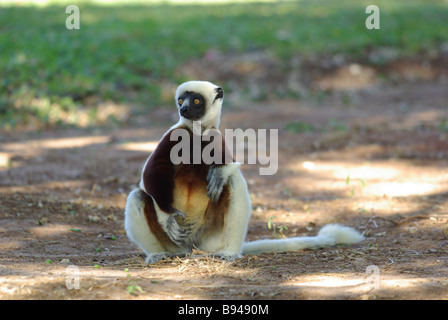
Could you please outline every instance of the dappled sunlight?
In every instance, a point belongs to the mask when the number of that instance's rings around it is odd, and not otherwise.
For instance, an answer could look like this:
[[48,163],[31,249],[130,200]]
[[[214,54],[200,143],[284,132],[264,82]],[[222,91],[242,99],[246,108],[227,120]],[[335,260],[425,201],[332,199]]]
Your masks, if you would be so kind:
[[417,211],[421,210],[422,208],[420,203],[409,203],[401,201],[400,202],[400,198],[395,198],[379,196],[377,197],[372,197],[368,198],[364,197],[358,197],[352,200],[350,207],[353,212],[357,212],[361,216],[368,216],[372,215],[379,216],[391,216],[399,214],[410,214]]
[[[20,168],[31,159],[35,160],[39,163],[48,150],[84,148],[96,145],[103,145],[109,143],[111,140],[111,136],[107,135],[103,135],[101,136],[92,136],[72,137],[54,138],[28,139],[17,142],[4,143],[0,145],[0,172]],[[41,162],[42,168],[47,164],[45,162]]]
[[159,142],[160,141],[151,141],[149,142],[131,142],[124,144],[119,145],[116,147],[120,150],[132,151],[153,152],[157,146]]
[[9,165],[9,161],[15,154],[19,154],[23,157],[31,157],[40,155],[43,149],[65,149],[86,147],[97,144],[104,144],[110,142],[111,137],[107,135],[95,136],[73,137],[56,138],[44,139],[46,138],[24,140],[19,142],[3,143],[0,147],[0,170],[2,167],[2,163],[5,167]]
[[50,181],[20,186],[0,186],[0,194],[15,193],[24,193],[42,190],[49,190],[64,189],[66,190],[79,189],[92,186],[90,182],[86,180],[62,180],[60,181]]
[[110,141],[110,136],[87,136],[85,137],[70,137],[66,138],[46,139],[39,140],[38,144],[40,147],[50,149],[76,148],[85,147],[94,144],[102,144],[106,143]]
[[[364,187],[363,194],[382,196],[386,195],[392,197],[412,196],[417,195],[427,195],[441,190],[440,186],[436,184],[431,183],[419,182],[384,182],[380,183],[375,183],[371,185]],[[448,188],[444,188],[443,190],[448,191]]]
[[[234,284],[229,282],[229,278],[252,277],[258,270],[253,268],[243,269],[233,267],[231,263],[207,257],[192,259],[186,258],[173,258],[175,263],[164,262],[148,267],[141,258],[129,258],[119,262],[120,268],[114,265],[77,265],[68,259],[68,263],[59,263],[55,260],[51,263],[29,263],[18,266],[0,265],[0,272],[10,274],[7,278],[0,278],[0,297],[5,298],[11,297],[18,298],[55,296],[69,298],[88,292],[92,298],[125,299],[133,297],[143,299],[210,299],[209,292],[213,289],[222,289],[237,288],[241,290],[247,289],[251,290],[255,287],[250,284]],[[179,281],[188,282],[189,292],[179,292]],[[70,290],[66,287],[67,279],[71,285],[75,276],[77,280],[78,288],[74,290]],[[129,285],[140,286],[140,290],[131,295],[129,291]],[[213,281],[207,280],[213,277]],[[163,290],[158,289],[162,286]]]
[[358,166],[345,163],[347,162],[320,162],[304,161],[302,163],[302,167],[307,170],[321,174],[327,174],[332,177],[345,180],[349,175],[351,179],[392,179],[399,175],[400,171],[383,164],[375,165],[371,164],[367,165],[363,164]]
[[446,111],[442,109],[438,110],[434,109],[432,110],[428,110],[410,113],[398,123],[393,126],[400,127],[417,127],[424,123],[437,123],[446,116]]
[[9,153],[4,152],[0,152],[0,171],[6,167],[8,167],[10,162],[11,154]]
[[31,227],[26,231],[28,231],[36,236],[40,238],[55,238],[65,234],[72,232],[71,230],[78,230],[72,226],[74,225],[50,223],[52,224],[48,224],[41,226]]
[[364,285],[366,281],[362,278],[356,277],[351,278],[343,277],[340,275],[324,275],[320,276],[300,277],[300,282],[296,282],[286,283],[286,285],[291,285],[297,287],[309,287],[330,288],[352,287],[355,286]]
[[338,166],[329,170],[333,171],[333,176],[340,179],[346,179],[348,175],[352,179],[381,179],[379,180],[387,179],[391,179],[395,178],[399,175],[400,171],[396,169],[385,166],[381,164],[377,166],[371,165],[363,165],[359,167],[342,166]]
[[48,5],[53,1],[51,0],[23,0],[19,1],[15,0],[2,0],[0,3],[0,5],[27,5],[40,6],[44,6]]
[[[340,297],[345,294],[359,294],[361,299],[366,299],[373,298],[379,294],[399,295],[405,292],[412,292],[412,290],[422,290],[436,284],[441,281],[446,281],[446,278],[438,279],[432,279],[396,274],[381,275],[381,268],[377,268],[379,272],[376,276],[370,273],[360,274],[337,274],[311,275],[299,276],[287,282],[283,285],[293,288],[302,288],[307,290],[311,294],[320,294],[324,297],[331,297],[336,294]],[[442,294],[441,298],[447,296]]]
[[[349,190],[356,190],[358,195],[369,196],[381,196],[400,197],[407,196],[426,195],[448,191],[448,173],[441,173],[439,168],[424,167],[420,172],[416,172],[412,165],[405,162],[395,161],[373,162],[357,164],[342,162],[320,161],[311,161],[307,160],[291,166],[292,169],[299,172],[301,181],[312,180],[314,189],[317,185],[322,191]],[[305,188],[306,184],[300,187]],[[409,171],[412,167],[412,173]]]
[[[272,3],[277,1],[275,0],[151,0],[146,2],[149,4],[176,5],[189,5],[200,4],[204,5],[225,4],[248,3],[262,2],[267,3]],[[112,6],[135,5],[142,5],[142,0],[90,0],[90,4],[91,3],[98,5]],[[19,5],[30,5],[45,6],[57,4],[59,3],[54,0],[21,0]],[[8,5],[12,5],[17,4],[18,0],[2,0],[1,4]]]
[[[0,240],[0,250],[4,251],[11,250],[15,250],[24,246],[24,242],[22,241],[11,241],[8,239],[6,240]],[[0,230],[0,235],[3,231]]]

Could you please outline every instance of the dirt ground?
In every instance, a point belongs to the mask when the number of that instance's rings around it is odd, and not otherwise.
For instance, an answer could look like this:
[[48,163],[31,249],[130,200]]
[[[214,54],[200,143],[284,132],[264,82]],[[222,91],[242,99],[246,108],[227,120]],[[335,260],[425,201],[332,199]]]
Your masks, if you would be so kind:
[[[313,235],[325,224],[336,222],[354,227],[366,236],[366,240],[354,246],[341,246],[283,254],[248,255],[232,263],[201,256],[171,259],[146,266],[140,252],[127,238],[123,228],[123,214],[127,195],[138,181],[141,167],[163,133],[177,118],[173,107],[150,111],[137,125],[114,129],[41,130],[37,132],[1,133],[0,139],[0,299],[284,299],[448,299],[448,291],[448,77],[420,64],[404,66],[398,64],[394,67],[400,81],[377,82],[370,68],[354,65],[337,68],[322,77],[316,77],[313,85],[332,92],[313,95],[298,100],[272,99],[246,105],[223,106],[222,128],[279,129],[278,172],[272,176],[259,176],[259,164],[242,166],[249,185],[253,208],[247,239],[253,239]],[[268,227],[268,220],[276,225],[276,232]],[[298,121],[313,125],[304,128]],[[228,100],[238,100],[229,93]]]

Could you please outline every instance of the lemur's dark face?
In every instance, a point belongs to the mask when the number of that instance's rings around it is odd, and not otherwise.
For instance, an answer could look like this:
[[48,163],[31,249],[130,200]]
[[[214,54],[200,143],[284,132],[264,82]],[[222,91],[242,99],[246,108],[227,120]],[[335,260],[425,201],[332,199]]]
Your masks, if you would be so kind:
[[186,91],[178,97],[177,102],[179,106],[179,111],[181,116],[187,119],[195,121],[201,119],[204,115],[206,111],[206,101],[202,95],[198,93],[194,92]]

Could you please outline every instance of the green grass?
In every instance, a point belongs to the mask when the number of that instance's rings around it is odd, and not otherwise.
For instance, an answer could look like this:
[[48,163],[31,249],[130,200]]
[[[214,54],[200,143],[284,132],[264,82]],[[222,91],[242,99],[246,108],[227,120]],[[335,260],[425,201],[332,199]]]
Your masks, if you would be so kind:
[[275,3],[248,3],[209,5],[171,5],[167,3],[148,5],[137,3],[122,5],[100,5],[86,1],[77,1],[81,14],[81,30],[67,30],[65,26],[67,1],[57,1],[53,4],[44,6],[21,5],[0,5],[0,126],[13,128],[17,125],[34,121],[50,125],[78,125],[78,111],[84,110],[90,124],[95,124],[98,115],[94,108],[102,100],[131,106],[136,113],[171,102],[172,98],[162,92],[161,83],[166,82],[176,84],[187,79],[177,72],[179,66],[192,59],[200,59],[210,49],[237,54],[253,50],[263,50],[281,59],[287,65],[290,58],[298,54],[315,55],[336,53],[356,58],[363,58],[368,50],[379,48],[393,48],[403,57],[438,49],[448,38],[448,5],[443,1],[376,1],[381,10],[381,29],[368,31],[363,24],[367,16],[364,11],[370,1],[307,0]]
[[347,132],[351,129],[344,123],[335,119],[330,119],[326,125],[317,126],[312,123],[297,121],[289,122],[284,126],[284,130],[288,132],[295,133],[303,133],[318,132],[316,131],[323,132],[328,132],[332,133],[337,132]]

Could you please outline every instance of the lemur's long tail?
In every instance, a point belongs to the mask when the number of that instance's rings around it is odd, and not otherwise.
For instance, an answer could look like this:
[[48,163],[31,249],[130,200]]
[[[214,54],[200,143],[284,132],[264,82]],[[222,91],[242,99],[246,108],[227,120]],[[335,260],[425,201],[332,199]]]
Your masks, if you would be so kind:
[[325,226],[318,232],[317,236],[305,237],[298,237],[283,239],[278,239],[258,240],[244,243],[242,248],[243,254],[250,254],[291,252],[297,251],[301,249],[312,249],[336,245],[337,244],[353,244],[361,241],[365,238],[359,232],[352,228],[336,224],[330,224]]

